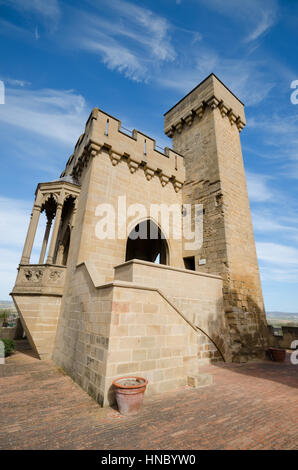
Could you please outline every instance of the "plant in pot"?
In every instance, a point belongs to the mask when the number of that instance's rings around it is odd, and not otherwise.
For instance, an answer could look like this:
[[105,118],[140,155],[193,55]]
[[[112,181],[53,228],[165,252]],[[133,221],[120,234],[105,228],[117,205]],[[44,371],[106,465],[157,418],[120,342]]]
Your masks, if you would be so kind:
[[132,376],[126,377],[121,377],[113,381],[118,408],[120,413],[127,416],[132,416],[137,414],[140,410],[143,401],[143,397],[145,392],[148,381],[144,378]]
[[1,340],[4,344],[5,357],[10,355],[14,352],[15,348],[15,342],[13,340],[9,339],[1,339]]

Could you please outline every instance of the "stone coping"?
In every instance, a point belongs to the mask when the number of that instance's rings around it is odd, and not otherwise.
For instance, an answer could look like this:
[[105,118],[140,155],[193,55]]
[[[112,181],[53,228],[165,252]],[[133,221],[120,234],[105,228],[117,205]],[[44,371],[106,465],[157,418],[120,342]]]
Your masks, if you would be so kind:
[[199,276],[212,278],[222,280],[222,276],[214,274],[206,273],[179,268],[174,267],[166,265],[158,264],[137,259],[132,259],[114,267],[114,269],[120,268],[124,266],[127,266],[131,264],[138,264],[147,266],[159,269],[164,269],[172,271],[175,271],[187,274],[190,274]]

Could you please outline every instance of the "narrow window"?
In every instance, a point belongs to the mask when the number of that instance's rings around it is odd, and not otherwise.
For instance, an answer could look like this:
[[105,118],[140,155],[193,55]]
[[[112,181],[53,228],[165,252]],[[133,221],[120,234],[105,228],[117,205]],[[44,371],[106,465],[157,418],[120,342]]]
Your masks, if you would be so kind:
[[107,137],[108,135],[109,123],[109,119],[107,119],[105,133],[104,133]]
[[183,258],[184,262],[185,269],[191,270],[195,271],[195,257],[193,256],[189,257],[187,257]]

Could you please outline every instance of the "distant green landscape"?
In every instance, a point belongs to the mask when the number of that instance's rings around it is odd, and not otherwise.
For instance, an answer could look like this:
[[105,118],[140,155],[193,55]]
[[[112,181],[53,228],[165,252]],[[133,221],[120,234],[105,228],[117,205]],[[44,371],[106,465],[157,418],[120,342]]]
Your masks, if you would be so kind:
[[16,309],[13,302],[11,301],[1,301],[0,299],[0,312],[4,310],[8,310],[16,312]]
[[272,325],[289,326],[298,326],[298,313],[273,312],[266,312],[266,315],[268,324]]

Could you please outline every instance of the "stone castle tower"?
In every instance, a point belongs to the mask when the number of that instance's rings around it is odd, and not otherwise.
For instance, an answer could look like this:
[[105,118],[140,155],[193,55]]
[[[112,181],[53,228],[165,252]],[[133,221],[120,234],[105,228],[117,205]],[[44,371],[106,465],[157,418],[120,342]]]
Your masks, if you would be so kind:
[[[143,375],[149,379],[149,394],[187,384],[187,377],[198,374],[199,363],[209,361],[244,361],[263,354],[266,346],[266,323],[239,134],[245,124],[244,105],[212,74],[165,114],[165,132],[173,141],[173,149],[158,150],[153,139],[136,130],[130,134],[122,128],[119,120],[95,108],[87,121],[84,134],[80,137],[60,177],[56,181],[38,184],[30,223],[16,282],[12,295],[31,345],[41,358],[51,358],[103,406],[113,401],[112,380],[122,375]],[[185,207],[203,207],[203,244],[192,250],[186,250],[184,240],[176,236],[150,208],[162,204],[168,207],[179,207],[178,217],[169,218],[172,230],[186,217]],[[47,216],[47,225],[38,264],[30,264],[30,257],[37,225],[42,211]],[[106,208],[112,210],[116,228],[111,227],[107,237],[99,236],[100,221]],[[146,238],[132,237],[132,232],[139,232],[141,228],[153,229],[158,236]],[[131,216],[129,228],[123,226],[124,216]],[[190,210],[193,226],[196,220],[195,211]]]
[[259,348],[264,349],[263,338],[265,334],[265,324],[264,307],[250,211],[239,132],[245,127],[244,105],[225,86],[215,75],[211,75],[165,114],[165,133],[173,139],[173,149],[184,155],[186,177],[183,189],[184,202],[202,203],[204,207],[204,233],[202,250],[193,253],[197,266],[202,258],[207,264],[200,264],[200,270],[211,273],[219,273],[223,280],[224,309],[229,326],[232,356],[249,356]]

